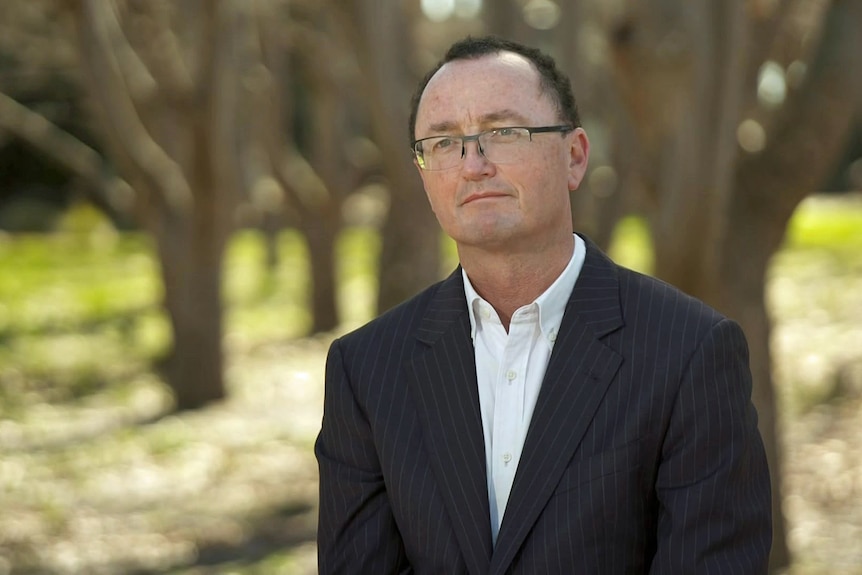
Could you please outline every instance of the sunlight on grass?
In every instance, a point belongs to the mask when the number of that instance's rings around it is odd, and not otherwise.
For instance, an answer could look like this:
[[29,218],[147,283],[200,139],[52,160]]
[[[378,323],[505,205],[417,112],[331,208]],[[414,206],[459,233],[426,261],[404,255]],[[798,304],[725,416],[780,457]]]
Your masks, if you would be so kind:
[[621,265],[646,274],[651,273],[654,267],[654,256],[649,228],[643,218],[632,216],[621,219],[614,230],[608,251],[611,258]]
[[0,321],[0,330],[25,330],[66,328],[101,320],[107,320],[124,313],[132,313],[152,305],[160,289],[154,261],[147,253],[144,239],[135,233],[118,237],[108,246],[95,250],[85,238],[75,235],[18,235],[0,240],[0,266],[6,273],[0,274],[0,301],[4,302],[3,317]]
[[378,259],[381,247],[379,235],[368,228],[349,228],[342,233],[337,244],[337,260],[336,275],[339,286],[338,306],[343,325],[353,326],[368,320],[375,314],[378,285],[377,273],[378,267]]
[[[782,383],[778,396],[786,412],[798,415],[811,412],[824,405],[833,404],[852,391],[849,376],[862,348],[862,333],[855,328],[860,322],[852,320],[862,316],[862,196],[848,197],[815,196],[807,199],[800,205],[789,224],[783,248],[774,258],[769,270],[767,304],[772,316],[781,319],[773,333],[772,351],[789,359],[774,366],[774,377]],[[796,327],[805,324],[805,330]]]
[[851,250],[857,254],[862,250],[862,196],[848,197],[813,196],[803,201],[790,221],[785,239],[789,248],[809,248],[813,247],[843,250]]
[[226,329],[230,337],[250,343],[256,341],[297,337],[306,334],[311,324],[308,308],[311,287],[309,277],[308,255],[305,241],[296,230],[287,230],[278,235],[277,244],[278,261],[275,269],[269,269],[266,264],[265,237],[256,231],[242,231],[236,234],[229,245],[224,264],[224,290],[226,321]]

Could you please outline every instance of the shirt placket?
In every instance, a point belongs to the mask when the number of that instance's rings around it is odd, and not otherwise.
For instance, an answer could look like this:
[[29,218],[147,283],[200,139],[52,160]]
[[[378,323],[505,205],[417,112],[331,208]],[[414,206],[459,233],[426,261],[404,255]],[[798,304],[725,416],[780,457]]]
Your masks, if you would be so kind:
[[516,314],[512,320],[503,355],[501,359],[496,382],[496,396],[494,422],[494,480],[498,507],[501,518],[504,512],[521,454],[525,422],[524,413],[525,378],[533,326],[530,318],[535,314],[525,313]]

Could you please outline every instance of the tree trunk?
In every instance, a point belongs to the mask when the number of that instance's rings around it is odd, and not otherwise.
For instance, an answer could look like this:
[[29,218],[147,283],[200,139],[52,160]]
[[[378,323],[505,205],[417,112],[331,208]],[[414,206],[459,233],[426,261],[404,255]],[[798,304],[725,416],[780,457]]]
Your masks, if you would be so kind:
[[[557,29],[566,31],[555,35],[556,46],[555,57],[559,66],[570,78],[582,123],[586,126],[590,137],[590,161],[589,172],[572,196],[572,217],[574,229],[587,235],[603,249],[609,248],[617,222],[630,208],[630,195],[622,193],[623,186],[632,188],[635,162],[638,156],[632,148],[635,143],[630,132],[633,128],[611,82],[607,68],[590,65],[582,55],[590,51],[591,32],[594,28],[600,6],[593,3],[565,2],[561,4],[560,22]],[[593,126],[604,128],[605,133],[593,131]]]
[[517,41],[529,43],[530,29],[524,20],[521,7],[523,3],[516,0],[498,0],[494,2],[486,1],[482,3],[482,19],[485,23],[488,33]]
[[328,194],[317,204],[313,219],[304,218],[302,224],[308,243],[311,258],[312,286],[313,334],[334,329],[338,324],[337,297],[335,270],[335,245],[337,236],[342,227],[341,208],[343,200],[352,190],[352,173],[346,151],[348,141],[344,134],[350,134],[344,96],[345,82],[334,69],[309,69],[304,75],[309,81],[311,93],[311,117],[314,130],[309,152],[309,162],[324,184]]
[[747,42],[747,23],[742,0],[727,0],[721,3],[703,2],[687,7],[691,51],[682,82],[684,98],[666,147],[660,158],[659,187],[661,205],[652,218],[656,257],[656,275],[692,294],[707,295],[719,279],[716,275],[727,228],[727,211],[732,191],[732,177],[737,148],[735,133],[739,121],[743,90],[742,80],[746,69],[742,55]]
[[225,397],[225,387],[223,377],[223,352],[221,339],[223,318],[221,296],[223,240],[213,236],[213,230],[200,217],[193,217],[191,222],[166,222],[162,233],[156,235],[158,252],[164,280],[164,304],[171,322],[174,340],[172,350],[167,362],[165,372],[166,383],[174,391],[177,410],[195,409]]
[[391,197],[389,213],[383,228],[378,301],[378,310],[383,311],[403,301],[440,278],[441,249],[439,228],[428,203],[410,156],[407,131],[409,103],[414,75],[411,71],[410,60],[413,50],[410,41],[410,25],[397,2],[362,2],[358,0],[345,0],[345,29],[349,30],[357,47],[364,92],[372,120],[373,131],[383,159],[384,171]]
[[[81,56],[114,161],[135,190],[138,208],[145,228],[154,237],[164,280],[164,304],[172,325],[173,351],[166,365],[166,381],[175,393],[177,409],[199,408],[226,395],[223,377],[221,277],[223,251],[232,228],[232,212],[238,202],[241,177],[236,152],[244,124],[239,119],[243,103],[239,71],[250,68],[247,51],[241,49],[251,21],[245,5],[230,0],[192,6],[198,42],[191,42],[198,54],[188,59],[173,51],[184,45],[153,2],[132,6],[97,0],[78,0],[74,5],[81,36]],[[155,10],[147,15],[159,30],[150,37],[136,37],[139,45],[133,45],[122,26],[141,11]],[[193,71],[185,67],[190,61],[197,65]],[[160,38],[158,47],[150,40]]]
[[316,218],[309,220],[303,220],[302,225],[303,234],[307,241],[310,259],[311,279],[311,308],[313,316],[312,333],[318,333],[332,330],[338,325],[337,300],[335,269],[335,246],[337,234],[340,227],[338,219],[329,217],[325,214],[321,214]]
[[282,226],[277,216],[274,213],[264,212],[261,217],[260,229],[264,246],[264,251],[263,266],[268,277],[273,278],[277,271],[280,263],[279,240],[279,234],[282,230]]
[[785,517],[782,509],[783,493],[781,478],[783,474],[783,450],[781,446],[782,429],[780,413],[776,406],[774,384],[772,378],[772,360],[770,350],[771,323],[764,301],[766,272],[769,262],[780,245],[789,214],[784,218],[776,219],[768,207],[748,201],[748,196],[742,195],[734,205],[729,218],[735,223],[723,250],[727,254],[719,275],[725,279],[713,292],[712,304],[739,322],[747,337],[750,350],[750,367],[754,381],[752,399],[759,416],[759,427],[766,451],[772,479],[773,545],[770,557],[770,570],[774,572],[791,564],[786,536],[787,530]]

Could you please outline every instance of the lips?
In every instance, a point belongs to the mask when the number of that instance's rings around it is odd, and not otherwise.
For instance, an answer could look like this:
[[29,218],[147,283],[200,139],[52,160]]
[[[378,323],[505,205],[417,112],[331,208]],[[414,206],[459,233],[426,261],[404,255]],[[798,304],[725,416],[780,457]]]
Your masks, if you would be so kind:
[[501,192],[493,192],[488,191],[484,192],[479,192],[471,194],[461,203],[464,205],[477,201],[489,199],[510,197],[509,195]]

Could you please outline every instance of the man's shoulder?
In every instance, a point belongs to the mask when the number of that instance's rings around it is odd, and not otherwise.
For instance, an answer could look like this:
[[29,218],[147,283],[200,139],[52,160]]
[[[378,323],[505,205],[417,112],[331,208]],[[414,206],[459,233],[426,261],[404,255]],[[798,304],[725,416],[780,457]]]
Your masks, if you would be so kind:
[[715,323],[724,318],[720,313],[696,297],[686,293],[679,288],[656,277],[622,266],[614,261],[593,242],[585,238],[587,245],[587,257],[582,275],[590,274],[594,285],[602,285],[606,288],[612,285],[619,289],[619,302],[625,316],[640,312],[648,308],[665,313],[673,312],[682,319],[697,315]]
[[661,279],[617,265],[620,282],[622,308],[637,311],[646,308],[657,310],[665,316],[665,322],[670,314],[682,321],[689,321],[693,318],[711,325],[725,319],[724,315],[700,299]]

